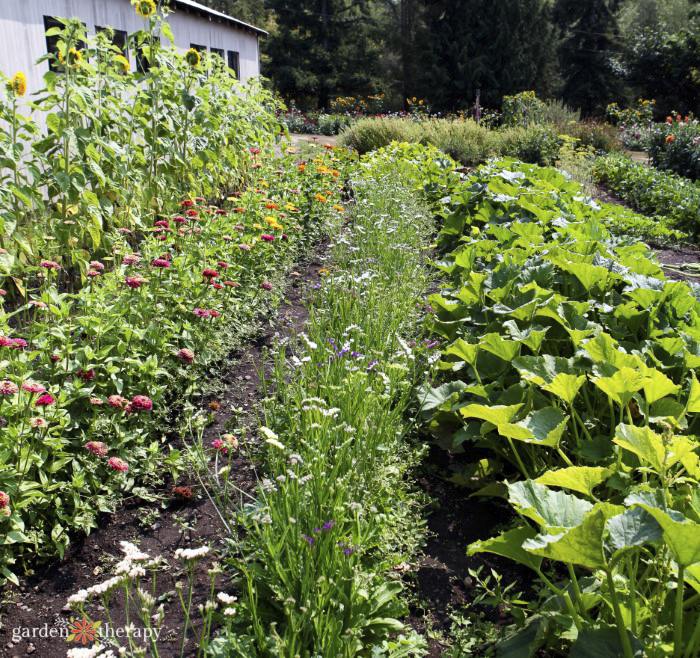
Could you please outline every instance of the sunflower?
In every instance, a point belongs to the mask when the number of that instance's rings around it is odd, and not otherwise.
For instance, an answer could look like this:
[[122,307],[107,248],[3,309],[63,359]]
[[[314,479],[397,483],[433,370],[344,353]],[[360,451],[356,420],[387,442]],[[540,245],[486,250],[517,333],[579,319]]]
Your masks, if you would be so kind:
[[75,66],[80,66],[83,60],[82,53],[78,50],[72,47],[68,52],[68,61],[70,65]]
[[23,96],[26,92],[26,75],[22,72],[17,72],[13,77],[10,85],[15,94],[19,97]]
[[130,63],[126,57],[122,55],[116,55],[115,59],[121,71],[127,73],[130,71]]
[[201,56],[199,52],[194,48],[190,48],[185,55],[185,59],[188,64],[192,67],[200,66],[201,61]]
[[147,18],[154,14],[156,10],[156,6],[154,0],[136,0],[135,5],[135,9],[137,14],[144,18]]

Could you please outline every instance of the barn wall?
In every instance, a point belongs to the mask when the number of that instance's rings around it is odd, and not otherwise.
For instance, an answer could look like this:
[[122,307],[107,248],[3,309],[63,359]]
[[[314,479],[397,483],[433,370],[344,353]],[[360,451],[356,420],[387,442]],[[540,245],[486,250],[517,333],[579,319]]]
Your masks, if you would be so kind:
[[[36,66],[35,61],[46,53],[43,16],[68,17],[77,17],[85,23],[89,34],[94,34],[96,25],[124,30],[131,33],[144,27],[144,20],[136,14],[129,0],[0,0],[0,37],[3,42],[0,52],[0,71],[10,78],[16,71],[23,71],[27,76],[27,95],[43,88],[43,74],[49,70],[47,61]],[[240,73],[242,81],[259,74],[258,35],[219,21],[214,17],[210,19],[178,9],[169,15],[168,20],[175,38],[175,46],[185,51],[193,44],[240,52]],[[135,69],[135,53],[129,52],[130,63]]]

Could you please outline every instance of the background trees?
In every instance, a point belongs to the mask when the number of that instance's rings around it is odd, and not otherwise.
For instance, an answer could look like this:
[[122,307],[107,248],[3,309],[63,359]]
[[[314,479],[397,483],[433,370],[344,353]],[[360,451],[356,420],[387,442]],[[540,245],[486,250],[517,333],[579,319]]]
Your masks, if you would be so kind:
[[481,90],[482,104],[496,108],[504,95],[532,89],[543,97],[560,98],[586,115],[600,115],[609,102],[625,103],[639,96],[656,97],[659,113],[697,111],[700,85],[700,2],[694,0],[420,0],[201,0],[213,7],[269,30],[271,36],[262,42],[263,72],[285,98],[303,107],[326,107],[333,97],[384,93],[392,109],[403,109],[406,98],[419,97],[428,100],[435,111],[472,107],[477,89]]

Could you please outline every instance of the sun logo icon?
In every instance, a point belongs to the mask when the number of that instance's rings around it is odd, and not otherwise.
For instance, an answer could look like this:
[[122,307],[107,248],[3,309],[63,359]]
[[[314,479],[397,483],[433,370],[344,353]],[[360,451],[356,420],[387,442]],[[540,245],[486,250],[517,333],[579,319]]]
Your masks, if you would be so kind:
[[99,628],[102,622],[100,621],[88,621],[85,617],[81,620],[75,621],[71,618],[71,624],[69,627],[69,634],[67,641],[85,644],[89,642],[94,642],[99,635]]

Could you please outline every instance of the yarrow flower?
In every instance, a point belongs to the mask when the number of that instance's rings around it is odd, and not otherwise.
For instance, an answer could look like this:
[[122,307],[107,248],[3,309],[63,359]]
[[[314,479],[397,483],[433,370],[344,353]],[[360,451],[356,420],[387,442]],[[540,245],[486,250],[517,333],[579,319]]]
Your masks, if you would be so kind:
[[207,546],[203,546],[196,549],[177,549],[175,552],[175,557],[183,561],[192,561],[200,559],[206,556],[210,552],[210,548]]
[[89,441],[84,446],[87,450],[96,456],[103,457],[107,455],[108,451],[108,447],[106,443],[95,441]]
[[111,457],[108,461],[108,465],[113,469],[122,472],[127,472],[129,468],[127,462],[117,457]]

